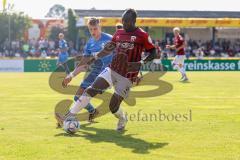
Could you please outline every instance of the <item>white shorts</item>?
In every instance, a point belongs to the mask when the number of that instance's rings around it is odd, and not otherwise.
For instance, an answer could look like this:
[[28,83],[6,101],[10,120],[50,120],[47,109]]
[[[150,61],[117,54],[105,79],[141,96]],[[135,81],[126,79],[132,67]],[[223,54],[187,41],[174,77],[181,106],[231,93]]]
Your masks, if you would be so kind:
[[153,63],[158,64],[162,64],[162,63],[161,59],[155,59],[154,58]]
[[100,77],[104,79],[108,82],[110,87],[112,87],[113,86],[115,90],[115,93],[120,96],[124,98],[125,100],[128,96],[129,92],[132,85],[131,81],[128,79],[119,74],[112,70],[108,67],[106,68],[100,73],[98,77]]
[[183,66],[184,65],[185,55],[176,55],[172,63],[173,65],[177,65],[181,64]]

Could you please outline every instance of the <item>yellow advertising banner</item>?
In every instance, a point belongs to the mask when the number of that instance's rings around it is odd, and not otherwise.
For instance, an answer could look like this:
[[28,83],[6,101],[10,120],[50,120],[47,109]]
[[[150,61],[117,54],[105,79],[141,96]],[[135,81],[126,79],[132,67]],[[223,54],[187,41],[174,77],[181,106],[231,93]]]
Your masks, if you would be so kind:
[[[173,27],[177,26],[180,27],[240,27],[240,18],[138,18],[137,21],[137,26],[141,26],[158,27]],[[99,17],[101,21],[101,25],[104,26],[114,26],[117,24],[115,23],[121,22],[121,18],[117,17]],[[88,21],[89,17],[85,17],[85,26],[87,23],[87,19]]]

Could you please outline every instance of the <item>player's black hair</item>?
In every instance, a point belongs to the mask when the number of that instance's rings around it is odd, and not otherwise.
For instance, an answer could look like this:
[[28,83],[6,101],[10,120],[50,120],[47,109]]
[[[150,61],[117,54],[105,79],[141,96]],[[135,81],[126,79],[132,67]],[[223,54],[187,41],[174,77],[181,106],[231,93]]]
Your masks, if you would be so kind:
[[137,13],[135,9],[129,8],[130,9],[126,9],[124,13],[123,14],[123,15],[127,14],[131,14],[131,17],[134,19],[138,18],[137,17]]

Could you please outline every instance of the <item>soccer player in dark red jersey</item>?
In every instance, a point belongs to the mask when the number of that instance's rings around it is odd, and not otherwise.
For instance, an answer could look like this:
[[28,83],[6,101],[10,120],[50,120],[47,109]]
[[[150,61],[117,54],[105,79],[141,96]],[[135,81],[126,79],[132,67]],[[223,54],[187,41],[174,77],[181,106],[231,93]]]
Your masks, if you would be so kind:
[[176,27],[173,29],[174,37],[174,45],[166,45],[166,48],[173,49],[174,49],[176,50],[176,54],[175,58],[172,63],[174,69],[177,69],[182,75],[181,81],[186,81],[188,80],[184,66],[185,54],[185,49],[184,51],[185,46],[185,42],[183,37],[180,34],[180,28]]
[[[122,16],[123,29],[118,29],[114,35],[111,41],[105,45],[104,49],[95,55],[93,59],[89,60],[90,61],[95,60],[99,58],[109,54],[114,50],[116,52],[113,56],[112,62],[109,67],[105,68],[102,73],[98,76],[92,85],[86,89],[81,97],[72,106],[67,114],[63,117],[57,114],[56,117],[61,125],[66,117],[76,116],[77,113],[88,104],[92,97],[97,96],[95,95],[100,94],[113,85],[115,91],[111,98],[109,107],[111,111],[119,120],[117,126],[117,131],[122,131],[125,127],[127,122],[127,118],[122,109],[120,105],[123,99],[127,98],[132,84],[137,77],[141,64],[151,61],[155,58],[156,50],[148,34],[141,29],[135,26],[137,15],[136,11],[133,9],[126,9]],[[141,54],[144,49],[150,54],[143,60],[141,60]],[[71,81],[65,78],[67,84]],[[85,66],[80,63],[79,67]]]

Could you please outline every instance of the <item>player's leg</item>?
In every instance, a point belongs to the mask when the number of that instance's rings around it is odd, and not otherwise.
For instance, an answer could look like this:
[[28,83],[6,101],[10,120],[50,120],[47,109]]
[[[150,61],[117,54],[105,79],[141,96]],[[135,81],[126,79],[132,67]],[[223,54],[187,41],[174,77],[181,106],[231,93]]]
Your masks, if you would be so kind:
[[179,71],[180,67],[179,69],[178,62],[178,58],[179,58],[177,54],[172,62],[173,69],[175,69]]
[[70,111],[73,115],[75,115],[88,105],[92,97],[96,96],[97,94],[101,94],[109,87],[109,83],[103,78],[102,77],[98,77],[91,86],[86,89],[85,90],[78,100],[77,100],[71,108]]
[[[76,102],[79,98],[84,92],[84,91],[86,88],[79,87],[79,89],[77,91],[75,96],[74,97],[74,101]],[[91,113],[95,110],[93,106],[89,103],[85,108],[89,113]]]
[[186,73],[184,64],[185,58],[184,54],[183,56],[180,57],[179,61],[179,65],[180,71],[182,75],[182,77],[181,81],[187,81],[188,79]]
[[112,97],[111,96],[110,104],[109,106],[110,110],[118,120],[117,126],[116,130],[119,131],[120,131],[124,130],[127,122],[127,118],[125,114],[120,106],[121,103],[124,98],[119,95],[115,93],[114,93]]
[[[93,120],[98,114],[98,112],[90,102],[85,108],[88,112],[89,114],[89,122],[93,122]],[[84,92],[85,89],[87,89],[82,87],[81,88],[82,84],[77,91],[74,97],[74,98],[75,103]]]
[[[75,96],[76,101],[82,94],[85,89],[92,85],[95,80],[97,77],[101,72],[101,70],[96,69],[92,69],[91,71],[83,81],[80,86],[80,88],[81,88],[83,89],[79,89]],[[91,115],[91,113],[95,113],[96,110],[95,110],[93,106],[89,103],[86,107],[85,109],[87,109],[90,114],[89,119],[90,120],[95,117],[92,116],[95,114]]]
[[182,77],[181,80],[184,76],[183,73],[181,71],[181,67],[180,66],[182,65],[179,65],[180,60],[180,56],[178,55],[176,55],[172,63],[173,67],[173,69],[175,69],[179,71],[181,73]]
[[84,90],[83,94],[80,97],[72,106],[69,111],[64,117],[58,114],[55,116],[60,125],[62,126],[64,119],[65,119],[70,116],[77,116],[75,115],[88,105],[92,97],[97,96],[95,95],[103,93],[107,88],[108,88],[112,85],[111,78],[111,73],[109,68],[106,68],[96,79],[91,86]]
[[118,123],[117,124],[117,130],[120,131],[124,130],[127,122],[127,118],[123,110],[120,106],[121,103],[124,98],[125,100],[128,96],[129,90],[130,92],[130,86],[131,88],[132,84],[127,78],[123,77],[120,75],[116,73],[112,73],[113,80],[115,81],[114,87],[115,91],[114,95],[112,97],[110,102],[110,106],[109,106],[111,111],[115,116],[115,117],[119,119]]

